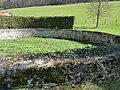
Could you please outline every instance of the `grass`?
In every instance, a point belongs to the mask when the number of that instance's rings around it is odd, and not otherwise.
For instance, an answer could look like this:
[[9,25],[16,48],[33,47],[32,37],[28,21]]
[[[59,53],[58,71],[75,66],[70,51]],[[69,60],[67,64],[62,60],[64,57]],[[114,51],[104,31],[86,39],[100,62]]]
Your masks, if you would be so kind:
[[70,49],[79,48],[83,48],[87,46],[93,47],[92,46],[92,44],[84,44],[72,41],[60,39],[44,38],[17,38],[19,39],[5,40],[0,40],[0,54],[19,54],[23,53],[21,54],[28,53],[44,53],[53,52],[66,50]]
[[[87,10],[86,8],[88,5],[88,3],[83,3],[75,4],[65,5],[49,6],[39,6],[23,8],[12,9],[4,10],[0,11],[2,12],[7,11],[11,12],[16,16],[33,16],[37,17],[42,16],[71,16],[71,15],[76,17],[76,21],[75,25],[77,28],[75,29],[84,30],[90,30],[95,31],[106,32],[108,33],[120,35],[120,11],[119,13],[120,7],[120,1],[112,1],[114,2],[110,2],[112,8],[112,12],[110,16],[106,18],[104,18],[103,17],[100,21],[100,27],[98,28],[94,28],[95,24],[95,18],[89,18],[87,14]],[[106,23],[105,25],[105,20],[106,19]],[[117,21],[117,26],[116,23],[116,19]]]
[[[16,16],[33,16],[37,17],[42,16],[71,16],[71,15],[76,17],[76,21],[75,25],[77,28],[75,29],[82,30],[87,30],[104,32],[120,35],[120,11],[119,13],[120,7],[120,1],[109,2],[112,6],[112,12],[110,16],[106,18],[102,18],[100,21],[100,27],[98,28],[94,28],[95,24],[95,18],[89,18],[86,12],[87,12],[86,6],[87,8],[88,4],[88,3],[73,4],[67,5],[49,6],[39,6],[24,8],[10,9],[6,10],[2,10],[2,12],[7,11],[11,12]],[[65,40],[54,39],[48,38],[17,38],[19,39],[11,40],[0,40],[0,54],[4,54],[23,53],[43,53],[59,51],[70,49],[79,48],[83,48],[87,46],[93,46],[90,44],[84,44],[76,42]],[[67,87],[66,86],[64,90],[102,90],[120,90],[120,79],[116,79],[118,80],[108,80],[104,83],[100,84],[93,84],[89,83],[85,85],[81,86],[81,85],[76,87],[76,88]],[[63,90],[63,89],[64,88],[60,89],[58,90]],[[24,89],[18,89],[21,90],[26,90]],[[105,25],[105,21],[106,19],[106,23]],[[116,21],[117,19],[117,23],[116,25]],[[32,88],[31,90],[33,90]],[[56,88],[55,90],[57,90]]]

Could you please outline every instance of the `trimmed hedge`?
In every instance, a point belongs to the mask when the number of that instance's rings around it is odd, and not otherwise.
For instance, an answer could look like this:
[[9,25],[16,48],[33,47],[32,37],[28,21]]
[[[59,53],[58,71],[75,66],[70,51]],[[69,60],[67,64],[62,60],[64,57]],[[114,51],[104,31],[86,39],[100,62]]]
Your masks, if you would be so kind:
[[9,16],[0,16],[0,28],[4,29],[9,28],[45,28],[60,29],[71,29],[73,28],[74,20],[74,16],[70,16],[58,17],[36,17],[38,18],[32,17],[23,17],[13,16],[7,17]]

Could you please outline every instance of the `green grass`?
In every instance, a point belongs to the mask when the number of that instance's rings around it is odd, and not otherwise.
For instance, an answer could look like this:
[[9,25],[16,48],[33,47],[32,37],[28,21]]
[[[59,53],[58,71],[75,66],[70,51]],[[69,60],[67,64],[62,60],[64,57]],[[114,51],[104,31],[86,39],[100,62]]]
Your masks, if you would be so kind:
[[91,46],[90,47],[93,45],[89,44],[84,44],[72,41],[60,39],[44,38],[17,38],[19,39],[7,40],[0,40],[0,54],[11,54],[9,55],[15,54],[19,54],[23,53],[21,54],[28,53],[44,53],[53,52],[66,50],[70,49],[79,48],[83,48],[87,46]]
[[[11,12],[16,16],[33,16],[37,17],[42,16],[71,16],[71,15],[76,17],[76,22],[78,22],[74,25],[78,27],[77,29],[84,30],[92,30],[105,32],[109,33],[116,34],[120,35],[120,11],[119,13],[120,7],[120,1],[112,1],[114,2],[110,2],[110,3],[112,7],[112,12],[110,16],[106,18],[106,26],[105,23],[105,18],[102,18],[100,21],[100,27],[98,28],[92,28],[95,26],[94,21],[95,18],[89,18],[87,14],[87,10],[86,8],[88,5],[88,3],[73,4],[67,5],[50,6],[39,6],[24,8],[10,9],[6,10],[2,10],[2,12],[7,11]],[[117,20],[117,26],[116,23],[116,18]]]

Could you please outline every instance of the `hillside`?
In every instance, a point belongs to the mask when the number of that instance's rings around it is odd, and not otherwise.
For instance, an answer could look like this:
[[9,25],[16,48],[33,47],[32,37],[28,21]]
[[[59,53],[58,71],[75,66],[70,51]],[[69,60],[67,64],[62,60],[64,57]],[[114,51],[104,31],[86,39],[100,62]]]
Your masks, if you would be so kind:
[[[56,5],[69,4],[78,3],[83,2],[87,2],[90,0],[0,0],[0,8],[8,9],[13,8],[27,7],[34,6],[39,6],[52,5]],[[109,0],[112,1],[120,1],[118,0]]]
[[100,27],[98,28],[94,28],[95,24],[95,18],[89,18],[87,14],[87,9],[86,9],[88,5],[88,3],[84,3],[74,4],[65,5],[49,6],[37,6],[25,8],[10,9],[6,10],[2,10],[2,12],[8,11],[13,13],[16,16],[33,16],[37,17],[42,16],[74,16],[76,17],[76,21],[75,26],[78,28],[76,29],[87,30],[85,29],[89,30],[93,30],[105,32],[114,34],[118,34],[119,36],[120,32],[120,17],[119,13],[120,15],[119,9],[120,11],[120,1],[113,1],[115,2],[110,2],[110,3],[112,7],[112,12],[110,16],[106,18],[102,18],[100,22]]

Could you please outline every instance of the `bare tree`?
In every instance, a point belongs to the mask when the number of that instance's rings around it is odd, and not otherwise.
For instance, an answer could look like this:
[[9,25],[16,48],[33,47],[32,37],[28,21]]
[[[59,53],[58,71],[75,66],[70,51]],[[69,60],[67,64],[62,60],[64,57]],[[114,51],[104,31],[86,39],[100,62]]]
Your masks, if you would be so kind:
[[111,10],[111,7],[109,3],[109,0],[90,0],[90,3],[88,7],[87,6],[88,10],[88,15],[95,17],[96,17],[96,27],[100,26],[99,25],[99,21],[101,17],[104,17],[110,14]]

